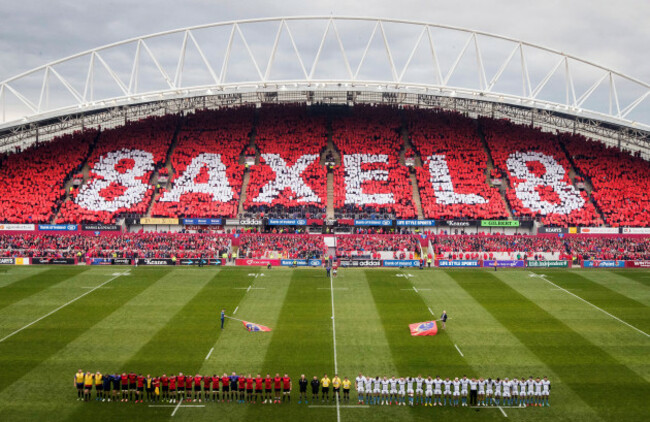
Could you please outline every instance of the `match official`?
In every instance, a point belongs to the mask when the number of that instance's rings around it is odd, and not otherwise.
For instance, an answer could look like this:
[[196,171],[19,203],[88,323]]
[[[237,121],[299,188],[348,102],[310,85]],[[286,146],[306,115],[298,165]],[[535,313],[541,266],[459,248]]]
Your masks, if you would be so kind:
[[448,318],[447,314],[445,310],[443,310],[443,312],[441,316],[440,320],[442,323],[442,329],[446,329],[446,322]]
[[225,315],[225,309],[222,309],[220,315],[221,324],[221,328],[222,330],[224,329]]

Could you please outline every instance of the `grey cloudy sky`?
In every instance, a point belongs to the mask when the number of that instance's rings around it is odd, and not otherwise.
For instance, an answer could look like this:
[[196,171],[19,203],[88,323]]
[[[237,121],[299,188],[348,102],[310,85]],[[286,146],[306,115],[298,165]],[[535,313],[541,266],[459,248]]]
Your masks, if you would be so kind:
[[256,0],[222,1],[189,0],[185,1],[117,0],[52,0],[16,0],[0,2],[0,80],[50,61],[84,50],[131,37],[188,26],[235,19],[318,14],[386,17],[426,21],[495,33],[539,44],[587,59],[627,74],[643,81],[650,81],[650,60],[648,56],[650,41],[650,0],[555,0],[535,1],[513,0],[474,0],[386,1],[278,0],[273,2]]

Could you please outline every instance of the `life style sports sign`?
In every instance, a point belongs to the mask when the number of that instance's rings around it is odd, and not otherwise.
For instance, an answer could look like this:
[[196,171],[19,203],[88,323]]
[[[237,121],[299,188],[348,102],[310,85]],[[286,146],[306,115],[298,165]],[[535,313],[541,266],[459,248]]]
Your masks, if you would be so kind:
[[439,267],[481,267],[481,260],[437,260],[435,264]]

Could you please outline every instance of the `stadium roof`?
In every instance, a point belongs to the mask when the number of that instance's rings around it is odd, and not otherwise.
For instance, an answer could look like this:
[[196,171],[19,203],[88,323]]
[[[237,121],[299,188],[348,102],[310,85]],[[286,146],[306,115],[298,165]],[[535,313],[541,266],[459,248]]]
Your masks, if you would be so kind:
[[[496,116],[517,117],[523,122],[544,123],[561,128],[590,126],[585,132],[598,138],[623,140],[648,154],[650,126],[650,84],[619,72],[559,51],[499,35],[431,23],[381,18],[337,16],[299,16],[231,21],[178,29],[129,39],[83,52],[43,65],[0,82],[0,149],[24,144],[24,140],[38,135],[37,128],[59,123],[58,127],[41,133],[62,131],[61,122],[79,122],[79,116],[89,116],[133,108],[152,112],[156,105],[170,111],[247,102],[296,101],[341,103],[382,102],[457,109]],[[574,123],[557,124],[558,119]]]

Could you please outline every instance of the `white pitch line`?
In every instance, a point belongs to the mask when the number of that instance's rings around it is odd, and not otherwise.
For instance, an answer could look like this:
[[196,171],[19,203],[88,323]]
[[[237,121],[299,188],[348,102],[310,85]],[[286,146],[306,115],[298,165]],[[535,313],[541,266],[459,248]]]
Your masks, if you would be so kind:
[[455,343],[454,345],[455,347],[461,356],[461,357],[465,357],[464,356],[463,354],[459,348]]
[[[370,407],[369,405],[341,405],[338,407],[342,408],[359,409],[366,409]],[[330,408],[333,406],[329,405],[309,405],[308,408]]]
[[189,408],[203,408],[207,406],[203,405],[156,405],[148,405],[149,408],[174,408],[178,407]]
[[335,289],[327,288],[316,288],[319,290],[348,290],[348,288],[333,288]]
[[236,313],[238,309],[238,305],[233,312],[233,315],[236,314]]
[[212,353],[214,349],[214,348],[215,347],[211,348],[205,359],[206,360],[208,360]]
[[183,400],[179,400],[178,404],[176,406],[173,411],[171,415],[171,417],[173,417],[181,406],[183,402]]
[[414,286],[412,287],[415,292],[418,293],[419,293],[416,287]]
[[571,295],[598,310],[616,320],[644,335],[647,337],[650,337],[650,334],[647,333],[615,316],[599,307],[586,300],[575,294],[561,287],[547,279],[542,277],[543,280],[549,283],[559,289]]
[[41,317],[17,330],[6,336],[0,340],[0,344],[6,340],[14,335],[46,318],[80,299],[98,289],[111,282],[123,274],[119,274],[115,275],[105,282],[88,291],[73,299]]
[[503,415],[503,416],[507,418],[508,417],[506,413],[501,406],[498,406],[499,409]]
[[[330,272],[330,282],[331,300],[332,314],[333,340],[334,361],[335,369],[335,373],[338,373],[337,353],[336,340],[335,314],[334,297],[334,293],[333,278]],[[340,414],[340,407],[339,398],[337,394],[336,399],[337,422],[340,422],[341,419]]]
[[429,312],[433,315],[435,316],[434,312],[433,311],[429,306],[428,308]]

